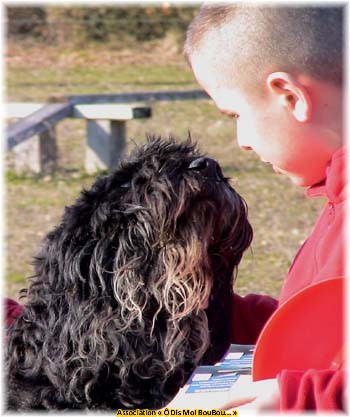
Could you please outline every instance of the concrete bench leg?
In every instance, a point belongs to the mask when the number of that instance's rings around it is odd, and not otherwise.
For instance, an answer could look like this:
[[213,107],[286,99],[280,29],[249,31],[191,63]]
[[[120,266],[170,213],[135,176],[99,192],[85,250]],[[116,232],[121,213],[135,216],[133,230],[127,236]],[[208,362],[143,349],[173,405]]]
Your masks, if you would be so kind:
[[29,171],[33,173],[51,174],[57,167],[57,144],[55,127],[51,127],[46,131],[38,135],[31,137],[13,148],[15,155],[15,169],[17,173],[21,173]]
[[110,170],[116,167],[118,161],[122,158],[126,145],[126,123],[123,121],[101,121],[87,120],[87,143],[85,164],[85,168],[88,173],[94,173],[99,170]]

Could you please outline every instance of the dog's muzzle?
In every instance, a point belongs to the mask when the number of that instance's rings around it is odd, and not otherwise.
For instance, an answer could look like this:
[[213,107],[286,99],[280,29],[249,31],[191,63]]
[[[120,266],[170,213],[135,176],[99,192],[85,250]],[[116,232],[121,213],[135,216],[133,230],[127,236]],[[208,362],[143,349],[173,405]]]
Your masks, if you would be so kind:
[[199,172],[203,177],[208,178],[215,179],[216,181],[220,181],[224,179],[223,174],[219,165],[216,161],[210,158],[206,157],[201,157],[196,159],[191,162],[188,168],[189,170],[193,170]]

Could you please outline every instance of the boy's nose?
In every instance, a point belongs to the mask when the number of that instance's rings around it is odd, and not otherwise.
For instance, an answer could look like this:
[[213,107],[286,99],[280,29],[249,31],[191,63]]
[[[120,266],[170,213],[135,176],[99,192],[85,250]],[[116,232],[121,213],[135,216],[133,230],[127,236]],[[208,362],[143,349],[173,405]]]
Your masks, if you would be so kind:
[[237,142],[240,148],[244,150],[251,151],[252,149],[252,147],[247,144],[247,138],[243,137],[245,136],[240,135],[236,134]]

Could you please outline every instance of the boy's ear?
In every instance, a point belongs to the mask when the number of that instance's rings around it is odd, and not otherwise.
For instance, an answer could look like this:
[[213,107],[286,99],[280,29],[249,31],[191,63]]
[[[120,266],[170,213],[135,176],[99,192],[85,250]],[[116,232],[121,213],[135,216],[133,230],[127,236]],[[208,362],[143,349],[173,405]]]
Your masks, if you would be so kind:
[[311,120],[312,108],[312,102],[308,90],[291,74],[284,72],[275,72],[268,75],[266,81],[269,91],[276,96],[281,105],[288,109],[296,120],[300,122],[307,122]]

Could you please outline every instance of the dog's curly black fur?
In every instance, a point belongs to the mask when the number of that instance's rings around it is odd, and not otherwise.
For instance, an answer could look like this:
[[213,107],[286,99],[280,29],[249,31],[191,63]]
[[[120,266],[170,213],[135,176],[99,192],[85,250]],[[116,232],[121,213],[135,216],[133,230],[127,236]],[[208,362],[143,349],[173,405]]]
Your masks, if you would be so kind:
[[251,242],[252,230],[247,218],[247,209],[243,200],[230,186],[214,160],[202,158],[190,139],[179,144],[172,139],[151,138],[145,146],[136,149],[126,161],[113,173],[97,180],[90,190],[83,192],[74,205],[66,208],[61,223],[47,235],[35,260],[35,275],[26,291],[27,300],[23,312],[8,330],[6,363],[7,381],[7,408],[12,409],[83,409],[160,408],[169,402],[199,363],[213,363],[220,359],[230,343],[231,331],[231,297],[235,271],[243,252]]

